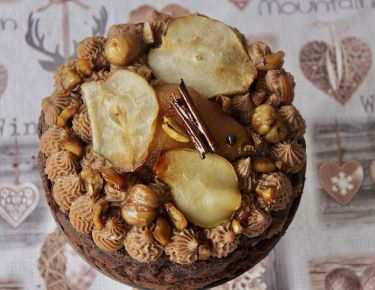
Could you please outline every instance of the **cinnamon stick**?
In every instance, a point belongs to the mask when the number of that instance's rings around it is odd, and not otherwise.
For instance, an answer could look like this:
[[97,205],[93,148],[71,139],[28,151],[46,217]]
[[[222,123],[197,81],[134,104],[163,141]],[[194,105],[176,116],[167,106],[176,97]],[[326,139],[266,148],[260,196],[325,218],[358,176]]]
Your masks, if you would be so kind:
[[215,140],[206,124],[203,119],[200,115],[196,107],[192,98],[189,93],[183,80],[184,79],[181,79],[181,83],[178,87],[180,93],[190,110],[190,111],[194,118],[199,130],[203,135],[205,138],[212,152],[216,152],[218,149],[218,144]]
[[205,146],[205,141],[201,138],[200,133],[192,123],[191,118],[186,111],[184,111],[178,101],[178,100],[174,94],[173,93],[173,98],[174,98],[171,102],[172,106],[175,110],[181,121],[183,122],[188,134],[190,139],[198,151],[202,160],[203,159],[205,158],[205,154],[209,151],[206,145]]
[[201,158],[204,159],[206,154],[209,152],[216,152],[219,148],[218,144],[210,132],[208,127],[203,119],[200,115],[196,107],[192,98],[189,93],[182,79],[178,88],[182,98],[177,98],[175,94],[172,94],[172,99],[170,103],[185,126],[190,139],[199,153]]

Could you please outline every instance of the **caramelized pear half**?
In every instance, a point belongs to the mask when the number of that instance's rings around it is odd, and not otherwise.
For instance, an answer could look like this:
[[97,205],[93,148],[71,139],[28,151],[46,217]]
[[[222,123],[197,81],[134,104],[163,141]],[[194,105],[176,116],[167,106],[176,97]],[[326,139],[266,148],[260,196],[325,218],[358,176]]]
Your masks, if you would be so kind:
[[91,124],[93,139],[93,149],[95,153],[102,156],[110,161],[115,167],[124,172],[129,172],[133,171],[144,163],[147,157],[149,149],[154,137],[156,129],[156,122],[159,110],[158,101],[154,90],[147,81],[138,74],[125,70],[116,70],[107,80],[101,81],[94,81],[86,83],[81,86],[86,104],[88,108],[89,117]]
[[170,186],[175,204],[188,220],[194,224],[204,228],[213,228],[226,222],[230,219],[233,213],[240,207],[241,201],[241,194],[239,190],[237,177],[233,167],[230,162],[218,155],[213,153],[207,154],[205,159],[201,159],[197,151],[188,149],[175,149],[163,152],[160,156],[154,168],[156,176],[161,180]]
[[204,97],[209,98],[218,95],[230,95],[243,93],[247,92],[249,88],[256,76],[256,69],[251,62],[239,35],[230,27],[219,21],[200,15],[189,15],[177,18],[169,22],[164,36],[163,36],[161,46],[150,51],[148,58],[149,64],[157,78],[167,83],[179,83],[180,79],[184,79],[187,84],[201,93]]

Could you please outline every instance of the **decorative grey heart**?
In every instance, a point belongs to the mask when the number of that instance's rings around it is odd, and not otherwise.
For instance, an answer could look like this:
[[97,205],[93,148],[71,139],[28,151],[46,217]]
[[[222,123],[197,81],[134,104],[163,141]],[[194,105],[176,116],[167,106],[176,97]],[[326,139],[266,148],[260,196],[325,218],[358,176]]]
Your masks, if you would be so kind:
[[0,184],[0,214],[13,228],[17,228],[34,210],[38,204],[39,200],[39,192],[37,188],[34,184],[28,183],[22,183],[17,185],[8,183]]

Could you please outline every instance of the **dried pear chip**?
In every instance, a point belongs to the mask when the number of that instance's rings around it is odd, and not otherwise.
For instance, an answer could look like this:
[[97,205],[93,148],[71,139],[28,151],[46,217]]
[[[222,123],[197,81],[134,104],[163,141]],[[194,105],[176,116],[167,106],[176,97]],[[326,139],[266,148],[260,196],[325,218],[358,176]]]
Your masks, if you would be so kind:
[[199,93],[208,98],[218,95],[229,95],[246,93],[256,76],[256,69],[250,60],[240,38],[232,28],[219,21],[204,16],[196,15],[190,15],[177,18],[169,22],[165,35],[163,37],[161,46],[150,51],[148,58],[149,64],[157,78],[166,83],[179,83],[182,78],[188,86],[196,89]]
[[118,70],[111,75],[107,80],[101,81],[95,81],[86,83],[81,86],[88,109],[89,117],[91,124],[93,139],[93,148],[94,152],[107,159],[118,169],[124,172],[129,172],[133,171],[144,163],[147,157],[149,148],[155,134],[156,121],[159,111],[159,107],[155,92],[154,90],[146,80],[137,74],[126,70]]

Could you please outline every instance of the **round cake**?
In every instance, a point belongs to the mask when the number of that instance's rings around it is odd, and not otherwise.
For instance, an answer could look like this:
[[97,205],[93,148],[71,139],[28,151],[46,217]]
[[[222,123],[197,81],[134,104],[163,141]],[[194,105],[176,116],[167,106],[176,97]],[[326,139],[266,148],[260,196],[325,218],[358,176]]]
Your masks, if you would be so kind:
[[176,18],[154,11],[145,23],[113,25],[106,36],[87,37],[77,44],[76,58],[59,67],[55,74],[55,92],[42,100],[42,112],[38,128],[40,139],[39,167],[48,203],[54,218],[73,248],[93,266],[113,279],[138,288],[157,289],[198,289],[211,287],[232,279],[253,267],[269,253],[286,231],[297,210],[303,189],[306,164],[305,121],[293,103],[295,85],[293,76],[283,69],[284,52],[273,52],[264,42],[248,43],[239,31],[221,22],[199,14],[193,14]]

